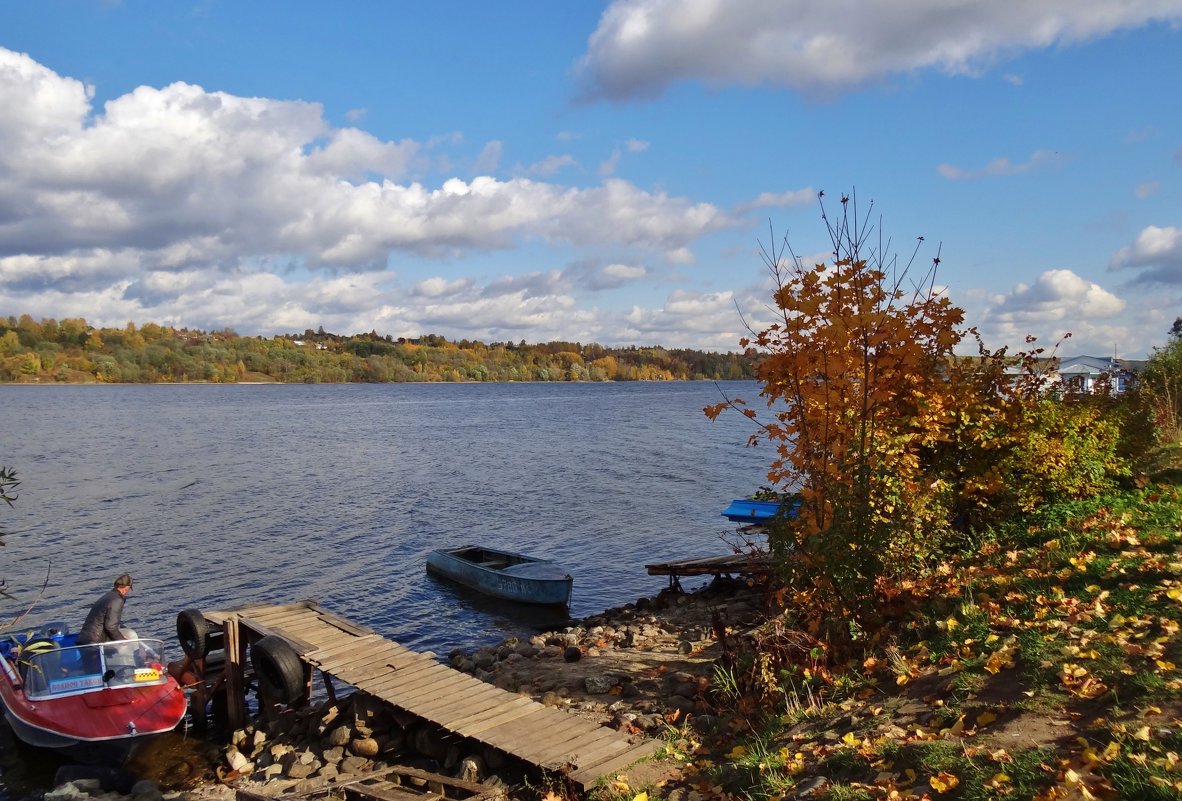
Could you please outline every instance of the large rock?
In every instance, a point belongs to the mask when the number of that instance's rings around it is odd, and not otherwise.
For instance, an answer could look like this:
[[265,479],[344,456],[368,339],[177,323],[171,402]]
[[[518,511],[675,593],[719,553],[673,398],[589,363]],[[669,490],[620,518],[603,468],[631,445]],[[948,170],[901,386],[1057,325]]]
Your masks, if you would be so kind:
[[249,759],[234,746],[230,746],[226,751],[225,756],[225,760],[230,769],[234,771],[243,772],[244,768],[250,763]]
[[602,675],[591,675],[586,677],[584,682],[587,692],[594,694],[604,694],[609,692],[619,682],[618,677],[608,674]]
[[341,725],[329,731],[325,741],[329,746],[338,747],[336,746],[344,747],[349,743],[352,738],[352,733],[347,725]]
[[356,774],[368,771],[372,766],[372,762],[363,757],[353,755],[345,757],[339,765],[339,771],[343,774]]
[[407,744],[415,751],[422,755],[438,761],[445,758],[447,751],[447,743],[442,732],[434,727],[424,724],[415,727],[407,732]]
[[306,779],[323,767],[319,762],[307,763],[296,761],[286,768],[286,777],[292,779]]
[[475,783],[481,781],[487,773],[487,769],[481,757],[476,755],[469,755],[462,760],[459,767],[458,776],[461,780]]
[[349,745],[349,750],[353,755],[368,758],[376,757],[380,752],[380,746],[377,740],[371,737],[361,737],[351,741]]

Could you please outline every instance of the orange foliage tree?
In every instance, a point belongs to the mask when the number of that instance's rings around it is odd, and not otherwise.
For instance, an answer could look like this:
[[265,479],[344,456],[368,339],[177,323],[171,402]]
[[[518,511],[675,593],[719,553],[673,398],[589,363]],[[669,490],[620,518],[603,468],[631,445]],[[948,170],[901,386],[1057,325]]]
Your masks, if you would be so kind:
[[[1002,351],[987,354],[977,340],[978,357],[958,359],[952,351],[968,337],[976,339],[976,330],[962,327],[964,312],[952,304],[936,282],[939,255],[921,275],[911,275],[919,244],[906,265],[886,255],[890,247],[857,212],[855,200],[843,195],[841,218],[833,222],[821,211],[833,246],[833,264],[807,265],[785,244],[764,250],[763,256],[775,283],[776,322],[740,343],[762,357],[756,372],[772,419],[767,420],[738,397],[705,409],[711,419],[731,407],[760,423],[751,441],[772,443],[777,452],[767,477],[776,487],[800,493],[796,516],[774,521],[768,541],[794,588],[814,601],[806,606],[823,611],[817,620],[867,622],[874,617],[883,582],[906,577],[939,550],[958,522],[983,505],[1004,482],[1000,467],[1032,385],[1015,386]],[[1034,357],[1023,353],[1020,363],[1030,366]]]

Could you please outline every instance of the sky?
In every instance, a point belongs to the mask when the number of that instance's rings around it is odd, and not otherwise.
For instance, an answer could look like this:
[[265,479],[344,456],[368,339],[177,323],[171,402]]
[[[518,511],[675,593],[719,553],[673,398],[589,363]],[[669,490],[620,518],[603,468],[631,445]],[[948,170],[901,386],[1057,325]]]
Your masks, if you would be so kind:
[[1182,313],[1182,0],[672,0],[324,3],[307,0],[10,0],[0,5],[0,316],[81,317],[99,328],[149,323],[263,336],[307,330],[535,343],[556,340],[728,351],[770,319],[772,282],[761,252],[786,241],[805,264],[831,259],[822,210],[834,219],[846,194],[883,252],[921,276],[938,256],[937,281],[990,348],[1021,348],[1029,334],[1062,354],[1146,358]]

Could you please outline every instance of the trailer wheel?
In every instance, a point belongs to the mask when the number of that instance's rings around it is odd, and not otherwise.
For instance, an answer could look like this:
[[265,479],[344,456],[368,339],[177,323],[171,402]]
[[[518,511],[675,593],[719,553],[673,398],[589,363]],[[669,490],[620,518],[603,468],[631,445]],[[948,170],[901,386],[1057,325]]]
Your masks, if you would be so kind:
[[304,697],[306,691],[305,670],[297,654],[284,639],[276,635],[267,635],[250,646],[250,657],[260,694],[271,701],[290,706],[295,704]]
[[179,642],[185,654],[195,660],[205,657],[209,650],[209,626],[203,614],[198,609],[185,609],[178,613],[176,628]]

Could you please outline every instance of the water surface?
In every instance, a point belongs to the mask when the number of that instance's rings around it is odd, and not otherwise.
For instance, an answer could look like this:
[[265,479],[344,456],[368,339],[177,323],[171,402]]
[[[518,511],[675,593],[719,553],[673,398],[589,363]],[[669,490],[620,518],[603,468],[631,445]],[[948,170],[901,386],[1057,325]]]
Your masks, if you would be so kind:
[[761,486],[771,450],[744,448],[751,426],[735,414],[711,423],[700,411],[726,391],[755,399],[756,384],[699,382],[594,384],[182,385],[0,387],[4,418],[0,442],[0,464],[16,469],[22,482],[14,510],[0,509],[7,545],[0,553],[2,575],[24,604],[36,600],[30,621],[59,619],[78,627],[90,603],[124,570],[136,578],[124,619],[142,634],[172,638],[176,612],[185,607],[222,608],[255,601],[287,602],[308,597],[409,647],[445,654],[561,622],[563,616],[497,603],[424,574],[424,556],[435,547],[484,543],[554,559],[576,577],[570,613],[577,618],[656,593],[667,580],[646,575],[644,563],[727,552],[723,536],[734,529],[718,513],[730,501]]

